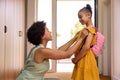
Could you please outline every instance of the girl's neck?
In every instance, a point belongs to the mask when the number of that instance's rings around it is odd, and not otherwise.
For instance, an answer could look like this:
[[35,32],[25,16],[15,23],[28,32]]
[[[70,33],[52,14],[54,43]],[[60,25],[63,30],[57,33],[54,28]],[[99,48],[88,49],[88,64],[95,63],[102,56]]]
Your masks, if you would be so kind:
[[93,26],[93,24],[91,20],[85,25],[88,26],[86,27]]

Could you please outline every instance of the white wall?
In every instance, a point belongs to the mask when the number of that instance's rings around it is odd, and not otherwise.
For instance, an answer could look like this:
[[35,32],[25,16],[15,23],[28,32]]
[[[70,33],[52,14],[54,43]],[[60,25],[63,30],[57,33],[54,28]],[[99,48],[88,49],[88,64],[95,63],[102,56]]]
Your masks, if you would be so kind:
[[[36,8],[37,10],[36,6],[38,5],[35,5],[37,0],[27,0],[27,29],[31,26],[34,21],[36,21]],[[30,50],[33,46],[34,45],[30,44],[27,40],[27,55],[28,55]]]
[[103,51],[103,53],[99,58],[99,68],[102,74],[105,75],[111,75],[112,79],[113,80],[120,80],[120,68],[119,70],[120,62],[120,35],[119,37],[120,31],[120,0],[99,0],[98,5],[99,5],[98,8],[98,25],[102,33],[104,34],[106,39],[105,44]]
[[120,0],[111,0],[111,11],[112,15],[110,16],[112,16],[111,23],[111,34],[112,32],[111,39],[112,39],[111,44],[112,45],[111,48],[111,53],[112,51],[111,58],[112,61],[111,68],[112,71],[111,72],[112,80],[120,80],[120,67],[119,69],[120,63],[120,34],[119,36],[120,32]]
[[110,5],[111,7],[110,1],[106,0],[99,0],[98,3],[98,27],[100,31],[101,32],[102,32],[105,37],[105,43],[102,53],[98,58],[98,62],[99,72],[104,75],[108,76],[109,75],[110,77],[111,73],[111,43],[110,45],[111,41],[111,31],[110,33],[111,29],[110,27],[111,25],[110,26],[111,20],[111,16],[110,12],[111,8]]

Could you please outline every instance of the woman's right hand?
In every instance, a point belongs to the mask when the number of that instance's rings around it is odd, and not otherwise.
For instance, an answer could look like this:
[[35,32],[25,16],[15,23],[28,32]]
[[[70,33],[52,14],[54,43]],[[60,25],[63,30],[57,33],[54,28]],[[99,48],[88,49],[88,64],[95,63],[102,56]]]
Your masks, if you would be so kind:
[[78,31],[75,35],[74,37],[77,39],[78,38],[80,33],[82,32],[80,31]]
[[84,29],[81,34],[80,38],[84,38],[83,39],[88,35],[88,30],[86,29]]

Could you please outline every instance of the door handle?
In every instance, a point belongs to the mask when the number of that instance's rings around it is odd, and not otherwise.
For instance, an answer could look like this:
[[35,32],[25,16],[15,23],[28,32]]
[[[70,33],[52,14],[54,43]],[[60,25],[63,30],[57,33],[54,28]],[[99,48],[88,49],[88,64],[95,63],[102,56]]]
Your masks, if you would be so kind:
[[7,26],[5,24],[4,29],[4,33],[7,33]]

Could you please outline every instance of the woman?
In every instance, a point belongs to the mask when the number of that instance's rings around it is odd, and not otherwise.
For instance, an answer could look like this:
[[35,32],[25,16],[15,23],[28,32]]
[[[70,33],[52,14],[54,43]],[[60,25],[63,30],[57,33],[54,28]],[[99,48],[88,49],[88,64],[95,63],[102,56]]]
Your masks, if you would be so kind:
[[[78,50],[75,51],[75,58],[72,59],[72,61],[75,65],[72,76],[72,80],[100,80],[99,75],[98,69],[97,67],[96,60],[94,54],[91,49],[91,48],[94,44],[96,40],[96,35],[95,37],[96,32],[95,28],[92,27],[93,25],[91,18],[92,17],[92,13],[91,6],[87,4],[86,7],[82,8],[78,13],[78,16],[79,20],[81,23],[86,25],[87,27],[83,29],[86,29],[88,31],[88,35],[84,41],[82,42],[82,46],[79,47]],[[77,34],[80,35],[82,34]]]
[[43,78],[45,73],[49,70],[49,59],[51,59],[55,60],[68,58],[72,56],[72,55],[80,45],[82,41],[86,36],[86,32],[88,31],[84,31],[83,34],[80,39],[76,40],[77,36],[76,36],[69,41],[58,49],[54,49],[46,48],[48,41],[51,41],[52,39],[51,33],[48,29],[45,22],[42,21],[38,22],[40,21],[33,23],[29,29],[28,29],[27,33],[28,41],[34,45],[36,46],[32,49],[31,48],[31,52],[30,52],[25,64],[23,68],[19,74],[16,80],[44,80],[44,78]]

